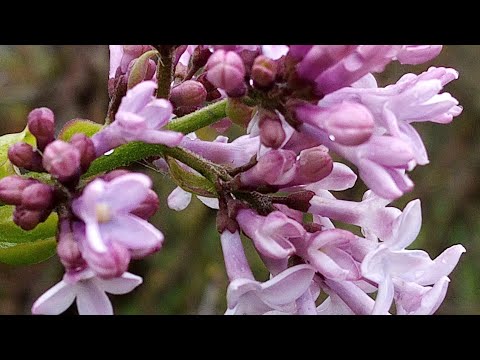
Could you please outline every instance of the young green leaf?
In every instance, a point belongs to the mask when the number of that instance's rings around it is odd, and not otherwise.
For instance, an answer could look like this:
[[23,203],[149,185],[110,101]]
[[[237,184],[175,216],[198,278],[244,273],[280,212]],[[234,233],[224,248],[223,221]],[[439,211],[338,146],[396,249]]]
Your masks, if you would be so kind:
[[78,133],[82,133],[89,137],[93,136],[96,133],[101,130],[102,126],[101,124],[96,123],[89,120],[79,119],[75,119],[66,123],[63,128],[59,134],[59,139],[68,142],[74,135]]
[[167,156],[167,162],[170,169],[170,173],[176,184],[186,191],[193,193],[197,195],[208,197],[217,197],[217,195],[214,184],[208,180],[204,177],[190,172],[183,169],[177,162],[177,161]]
[[28,128],[25,128],[22,132],[18,133],[8,134],[0,136],[0,179],[7,176],[15,174],[15,171],[13,166],[10,162],[8,158],[8,150],[10,146],[19,142],[25,142],[33,146],[37,144],[34,136],[28,131]]

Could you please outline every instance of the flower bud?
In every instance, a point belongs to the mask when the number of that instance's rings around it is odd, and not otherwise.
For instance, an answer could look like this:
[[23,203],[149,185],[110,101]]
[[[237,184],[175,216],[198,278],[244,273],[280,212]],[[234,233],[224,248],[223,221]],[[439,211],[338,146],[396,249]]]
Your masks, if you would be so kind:
[[22,197],[22,206],[29,210],[33,210],[37,211],[45,209],[51,209],[53,204],[54,198],[54,189],[50,186],[46,184],[38,182],[27,187],[23,190]]
[[157,195],[154,191],[150,189],[147,196],[143,202],[135,209],[130,213],[137,216],[143,219],[147,220],[155,214],[159,208],[159,200]]
[[80,154],[80,163],[83,172],[87,171],[90,165],[96,158],[96,152],[95,147],[91,139],[84,134],[78,133],[71,138],[70,143],[77,149]]
[[31,111],[28,116],[28,128],[30,132],[34,135],[37,141],[37,148],[43,151],[48,144],[54,140],[55,125],[54,122],[54,115],[52,111],[45,107],[41,107],[43,108],[38,108]]
[[73,232],[71,228],[71,224],[69,220],[61,220],[59,230],[57,237],[58,244],[57,245],[57,253],[59,257],[61,262],[67,270],[80,268],[85,266],[85,262],[83,258],[79,249],[78,244],[74,237]]
[[102,253],[97,253],[90,250],[86,253],[84,253],[85,259],[91,269],[99,276],[106,279],[120,277],[128,268],[131,257],[128,249],[124,246],[114,241],[109,244],[107,251]]
[[9,205],[22,205],[22,194],[24,189],[30,185],[35,183],[35,180],[31,179],[26,179],[16,175],[12,175],[4,178],[0,180],[0,201],[1,201]]
[[278,70],[277,63],[273,60],[263,55],[261,55],[256,58],[254,63],[252,69],[251,77],[255,85],[259,87],[266,88],[272,85],[276,78]]
[[206,66],[207,70],[207,78],[213,85],[226,91],[230,92],[240,87],[244,82],[245,72],[245,68],[242,60],[238,54],[232,51],[218,50],[210,57]]
[[200,68],[206,65],[206,64],[212,53],[208,47],[200,45],[196,47],[192,55],[192,66],[196,68]]
[[297,162],[297,175],[295,178],[295,182],[299,184],[304,184],[313,183],[321,180],[330,174],[333,169],[333,161],[328,153],[328,149],[324,146],[319,146],[317,147],[304,150],[300,153]]
[[12,164],[20,168],[23,168],[30,171],[40,172],[44,171],[42,163],[42,158],[40,154],[35,151],[31,145],[21,142],[11,145],[8,151],[8,157]]
[[286,135],[281,122],[279,118],[275,114],[271,113],[266,113],[259,119],[260,139],[262,144],[267,147],[276,149],[280,147],[286,139]]
[[45,221],[51,213],[51,209],[45,210],[36,211],[32,210],[29,210],[22,206],[17,206],[14,211],[13,216],[13,222],[24,230],[27,231],[33,230],[38,224]]
[[360,104],[345,101],[327,109],[309,104],[302,104],[296,108],[296,113],[297,119],[322,129],[327,132],[331,140],[343,145],[353,146],[362,144],[369,140],[373,132],[375,123],[374,124],[373,116],[367,108]]
[[192,80],[188,80],[173,88],[170,95],[170,100],[175,107],[192,106],[196,107],[202,105],[206,101],[207,93],[206,89],[200,82]]
[[43,158],[43,165],[48,172],[60,181],[65,182],[72,179],[74,177],[79,175],[80,171],[80,166],[81,156],[79,151],[71,144],[58,140],[56,140],[46,147]]

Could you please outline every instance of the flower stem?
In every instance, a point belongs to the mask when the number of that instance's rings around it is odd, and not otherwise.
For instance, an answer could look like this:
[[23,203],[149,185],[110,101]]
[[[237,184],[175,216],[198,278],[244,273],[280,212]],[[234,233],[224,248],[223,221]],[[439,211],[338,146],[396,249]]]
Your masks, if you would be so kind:
[[158,85],[157,94],[157,98],[161,98],[168,99],[170,94],[170,90],[173,79],[173,56],[175,45],[160,45],[156,47],[158,51],[160,56],[157,67],[157,81]]

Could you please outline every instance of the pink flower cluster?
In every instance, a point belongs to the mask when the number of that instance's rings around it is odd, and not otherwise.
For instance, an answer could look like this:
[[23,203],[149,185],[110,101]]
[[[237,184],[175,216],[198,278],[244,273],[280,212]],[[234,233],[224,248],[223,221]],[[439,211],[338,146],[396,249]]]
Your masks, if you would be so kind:
[[[135,45],[111,45],[109,93],[111,97],[110,122],[91,138],[79,137],[67,143],[53,139],[53,114],[47,109],[36,109],[30,116],[29,125],[37,140],[38,149],[18,144],[9,151],[11,162],[24,169],[49,173],[69,191],[68,199],[61,198],[56,188],[18,177],[3,179],[0,183],[0,199],[26,211],[36,212],[38,220],[16,222],[32,229],[53,210],[59,212],[58,255],[66,270],[64,279],[35,301],[32,311],[36,314],[58,314],[66,310],[75,300],[80,314],[112,314],[113,310],[106,293],[125,294],[143,282],[141,278],[127,272],[130,260],[144,257],[162,248],[163,235],[147,221],[159,208],[157,195],[151,190],[152,182],[146,175],[117,170],[92,179],[84,187],[79,181],[94,159],[124,144],[139,142],[179,148],[222,174],[213,185],[215,198],[179,185],[168,198],[168,207],[178,211],[186,209],[194,194],[208,206],[217,210],[217,224],[229,282],[226,314],[297,314],[301,315],[356,314],[434,314],[445,298],[451,274],[466,248],[455,244],[433,259],[425,251],[408,249],[420,232],[422,217],[420,200],[413,200],[402,210],[389,205],[415,186],[407,174],[418,165],[429,164],[427,152],[414,122],[449,123],[463,111],[457,100],[442,89],[459,75],[453,68],[433,67],[420,74],[405,74],[394,85],[379,86],[373,74],[381,72],[392,62],[420,64],[436,58],[443,46],[438,45],[184,45],[168,47],[173,74],[168,99],[159,98],[162,59],[144,58],[156,49],[164,56],[163,46]],[[170,121],[221,101],[226,102],[225,119],[212,125],[221,133],[234,124],[245,129],[245,134],[231,141],[221,134],[213,141],[202,140],[195,133],[183,134],[166,128]],[[242,234],[251,241],[270,274],[268,279],[257,280],[251,271],[242,242]],[[346,165],[331,158],[332,153],[354,165],[360,178],[369,189],[360,201],[342,200],[332,193],[351,189],[357,181],[357,174]],[[198,177],[206,172],[175,159],[182,170]],[[25,192],[32,191],[44,192],[41,204],[31,205]],[[153,161],[154,165],[168,172],[170,164],[162,158]],[[359,228],[356,233],[342,229],[345,223]]]

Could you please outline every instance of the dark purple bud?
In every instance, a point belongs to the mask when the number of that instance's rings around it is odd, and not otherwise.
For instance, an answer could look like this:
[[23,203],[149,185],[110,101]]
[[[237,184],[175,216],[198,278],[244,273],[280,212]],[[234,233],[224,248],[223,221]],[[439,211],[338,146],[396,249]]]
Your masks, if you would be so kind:
[[229,97],[236,98],[240,98],[246,95],[248,89],[246,84],[244,83],[246,82],[242,82],[240,85],[232,90],[226,91],[226,92]]
[[30,185],[35,183],[35,180],[31,179],[26,179],[16,175],[12,175],[4,178],[0,180],[0,201],[1,201],[9,205],[22,205],[22,194],[24,189]]
[[38,182],[28,186],[23,190],[22,197],[22,206],[29,210],[33,210],[38,211],[46,209],[50,209],[53,207],[54,195],[54,189],[50,186],[46,184]]
[[8,151],[8,157],[12,164],[20,168],[23,168],[30,171],[43,172],[44,170],[42,163],[42,158],[40,154],[35,151],[31,145],[21,142],[11,145]]
[[173,88],[170,95],[170,100],[175,107],[192,106],[199,106],[203,104],[206,100],[207,92],[204,86],[200,82],[192,80],[188,80]]
[[67,270],[74,269],[82,268],[85,266],[85,262],[83,258],[79,249],[78,244],[74,237],[73,232],[71,228],[71,224],[69,220],[62,220],[60,223],[59,230],[57,234],[57,239],[58,243],[57,248],[57,253],[59,257],[61,262]]
[[206,101],[213,101],[221,98],[222,96],[218,89],[214,89],[214,90],[208,93],[207,96]]
[[244,84],[245,72],[245,68],[242,60],[238,54],[232,51],[218,50],[210,57],[206,66],[207,72],[207,79],[215,86],[223,89],[228,92],[230,92],[240,87]]
[[96,158],[96,150],[94,145],[91,139],[84,134],[78,133],[71,138],[70,143],[79,151],[80,155],[80,162],[82,171],[87,171],[90,165]]
[[24,230],[27,231],[33,230],[38,224],[45,221],[51,213],[51,209],[47,210],[33,211],[35,210],[29,210],[22,206],[17,206],[13,214],[13,222]]
[[252,67],[254,63],[255,60],[260,53],[260,49],[253,50],[249,50],[245,49],[238,53],[244,64],[246,70],[246,74],[249,75],[251,74]]
[[195,80],[201,83],[204,87],[206,89],[207,93],[209,93],[215,90],[216,90],[216,88],[207,78],[206,73],[203,73]]
[[60,140],[56,140],[47,146],[44,152],[43,161],[43,165],[46,170],[60,181],[65,182],[70,180],[74,177],[79,175],[80,171],[80,164],[81,156],[79,151],[72,145]]
[[37,141],[37,146],[42,152],[48,144],[54,140],[55,125],[54,122],[54,115],[52,111],[45,107],[41,107],[43,108],[38,108],[31,111],[28,116],[28,128],[30,132],[34,135]]
[[260,137],[261,142],[264,146],[276,149],[280,147],[286,139],[286,135],[284,130],[282,126],[281,120],[275,114],[271,113],[266,113],[261,117],[259,121]]
[[255,85],[262,88],[266,88],[271,86],[274,82],[276,78],[278,70],[277,63],[273,60],[263,55],[261,55],[256,58],[252,68],[251,77]]
[[320,181],[331,173],[333,169],[333,161],[328,153],[328,149],[324,146],[318,146],[318,147],[307,149],[301,152],[297,161],[297,176],[295,180],[300,184],[306,184]]
[[150,189],[147,196],[143,202],[135,209],[130,213],[137,216],[143,219],[147,220],[155,214],[159,208],[159,202],[158,195],[154,191]]

